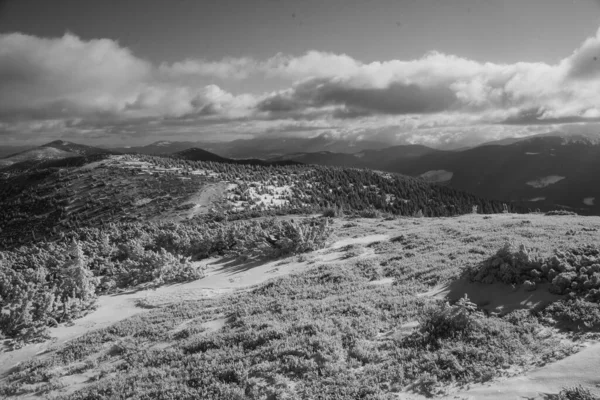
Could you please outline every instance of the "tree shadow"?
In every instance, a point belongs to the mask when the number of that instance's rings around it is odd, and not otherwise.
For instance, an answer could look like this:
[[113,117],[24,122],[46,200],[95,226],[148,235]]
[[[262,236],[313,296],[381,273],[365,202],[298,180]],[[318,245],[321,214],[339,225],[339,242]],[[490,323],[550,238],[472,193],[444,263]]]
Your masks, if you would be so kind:
[[249,259],[245,260],[237,257],[231,257],[224,259],[219,262],[220,266],[219,268],[215,269],[215,272],[230,275],[236,275],[277,260],[281,260],[284,258],[278,259],[279,258],[267,259],[269,258],[261,259]]
[[[561,398],[561,396],[557,394],[545,393],[540,393],[543,397],[544,400],[560,400]],[[533,397],[530,399],[534,399]]]
[[565,297],[550,293],[547,286],[550,284],[541,284],[536,291],[527,291],[523,286],[513,286],[500,283],[492,283],[470,282],[468,279],[462,278],[451,282],[440,291],[446,293],[446,298],[451,302],[455,302],[465,295],[474,303],[484,310],[502,315],[518,309],[540,309]]

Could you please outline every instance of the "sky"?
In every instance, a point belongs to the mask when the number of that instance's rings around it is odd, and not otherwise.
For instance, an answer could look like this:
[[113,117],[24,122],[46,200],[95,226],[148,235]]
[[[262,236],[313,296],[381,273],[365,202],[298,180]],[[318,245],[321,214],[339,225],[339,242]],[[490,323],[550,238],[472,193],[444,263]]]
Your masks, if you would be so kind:
[[0,144],[39,144],[57,139],[93,144],[117,145],[144,144],[159,140],[227,140],[265,136],[279,137],[327,135],[334,139],[377,140],[395,144],[419,143],[438,148],[457,148],[487,141],[549,132],[600,133],[600,0],[157,0],[0,0]]

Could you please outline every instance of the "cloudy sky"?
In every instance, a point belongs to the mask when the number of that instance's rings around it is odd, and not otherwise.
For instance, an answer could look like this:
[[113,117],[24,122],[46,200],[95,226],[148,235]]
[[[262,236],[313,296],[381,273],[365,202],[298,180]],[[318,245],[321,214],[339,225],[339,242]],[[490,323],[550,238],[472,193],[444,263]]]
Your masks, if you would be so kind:
[[265,135],[277,137],[326,135],[342,138],[381,140],[396,144],[419,143],[441,148],[454,148],[490,140],[555,131],[572,132],[600,132],[600,0],[159,0],[0,0],[0,144],[37,144],[59,138],[90,144],[145,144],[157,140],[227,140]]

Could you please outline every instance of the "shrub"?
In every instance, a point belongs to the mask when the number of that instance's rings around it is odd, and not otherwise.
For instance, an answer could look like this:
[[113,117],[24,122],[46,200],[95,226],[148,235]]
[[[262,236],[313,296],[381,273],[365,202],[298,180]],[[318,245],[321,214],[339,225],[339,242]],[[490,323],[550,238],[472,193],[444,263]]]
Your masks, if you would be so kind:
[[541,264],[539,260],[532,255],[530,250],[521,245],[517,248],[513,243],[507,242],[497,251],[495,255],[472,268],[467,268],[465,274],[468,278],[474,281],[486,283],[491,283],[499,281],[508,284],[519,284],[531,278],[529,271],[535,269]]
[[580,298],[565,300],[554,302],[545,309],[542,314],[544,317],[549,318],[562,327],[577,331],[596,330],[600,328],[600,304],[590,302]]
[[314,219],[297,222],[293,220],[287,221],[278,221],[271,219],[259,224],[240,224],[236,230],[236,244],[230,251],[237,256],[266,257],[270,258],[302,253],[319,249],[324,247],[331,233],[331,228],[327,219]]
[[342,216],[343,214],[342,210],[336,206],[337,207],[332,207],[324,209],[323,212],[321,216],[327,218],[332,218]]
[[556,250],[554,255],[543,259],[536,255],[530,250],[521,245],[516,249],[515,245],[507,242],[495,255],[479,264],[465,269],[464,275],[472,280],[485,283],[502,282],[508,284],[525,284],[530,289],[535,290],[538,283],[547,282],[552,283],[549,290],[553,293],[561,295],[572,294],[583,297],[589,301],[600,301],[600,248],[592,246],[575,247],[565,251]]
[[422,338],[427,345],[439,346],[439,341],[443,339],[459,339],[468,334],[473,330],[475,322],[473,315],[477,310],[476,305],[470,301],[466,295],[455,305],[451,306],[446,302],[441,306],[426,308],[420,318],[420,330]]
[[553,210],[545,213],[546,216],[574,216],[579,215],[575,212],[564,210]]
[[[0,256],[0,333],[14,340],[13,346],[18,346],[26,342],[44,338],[49,324],[55,325],[81,316],[94,307],[96,299],[95,291],[98,281],[87,267],[87,259],[83,253],[80,243],[75,240],[64,250],[70,258],[66,260],[57,259],[46,253],[16,255],[12,254]],[[39,264],[43,259],[54,268],[50,270]]]
[[361,218],[380,218],[382,213],[378,210],[373,208],[369,208],[369,209],[362,210],[357,212],[358,216]]
[[599,400],[599,398],[591,393],[589,390],[585,388],[580,385],[580,386],[568,388],[563,388],[558,396],[558,400]]

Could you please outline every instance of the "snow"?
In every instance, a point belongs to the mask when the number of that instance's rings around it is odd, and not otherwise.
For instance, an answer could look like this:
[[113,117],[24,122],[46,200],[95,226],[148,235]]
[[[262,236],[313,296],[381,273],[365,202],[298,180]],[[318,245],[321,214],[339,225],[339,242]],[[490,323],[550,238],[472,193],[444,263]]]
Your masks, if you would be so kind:
[[585,205],[592,206],[595,204],[595,197],[587,197],[583,199],[583,202]]
[[540,178],[526,182],[526,184],[535,188],[543,188],[549,186],[558,182],[566,178],[564,176],[554,175],[544,177]]
[[446,182],[451,180],[453,176],[453,172],[444,170],[432,170],[424,173],[420,175],[420,177],[429,182]]

